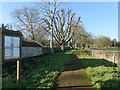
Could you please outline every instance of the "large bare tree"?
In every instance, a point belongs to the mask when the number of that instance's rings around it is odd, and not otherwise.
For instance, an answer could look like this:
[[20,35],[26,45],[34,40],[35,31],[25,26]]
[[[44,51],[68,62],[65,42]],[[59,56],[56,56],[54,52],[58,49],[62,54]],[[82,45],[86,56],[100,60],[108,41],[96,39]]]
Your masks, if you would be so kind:
[[88,32],[85,31],[85,29],[81,23],[79,25],[78,23],[76,28],[76,23],[75,21],[74,24],[75,27],[73,27],[71,28],[75,30],[74,31],[72,39],[70,43],[71,47],[77,49],[81,47],[81,48],[85,48],[85,47],[89,48],[92,44],[93,40],[92,38],[92,34]]
[[[15,9],[11,14],[12,16],[15,20],[16,21],[15,26],[16,29],[21,31],[25,37],[29,38],[30,40],[36,42],[42,46],[42,44],[40,42],[40,37],[41,39],[41,40],[45,38],[47,34],[48,33],[44,31],[40,28],[41,22],[40,18],[41,16],[40,17],[41,14],[38,9],[33,7],[29,8],[28,7],[24,7],[20,9]],[[38,40],[39,37],[39,42]]]
[[[41,13],[42,11],[42,16],[44,17],[41,17],[42,21],[42,24],[44,25],[40,25],[43,30],[47,31],[50,35],[50,42],[51,54],[54,54],[54,49],[53,48],[54,44],[53,46],[54,37],[53,32],[54,34],[54,22],[55,16],[59,6],[60,6],[60,2],[59,5],[56,0],[53,1],[55,2],[46,2],[36,3],[40,10]],[[46,26],[47,24],[47,28]]]
[[[49,2],[44,4],[44,6],[42,3],[42,7],[44,12],[44,17],[42,19],[43,23],[45,23],[49,29],[46,29],[46,27],[42,26],[43,30],[45,30],[49,33],[51,34],[51,41],[50,46],[53,46],[53,38],[54,38],[63,51],[64,51],[64,45],[68,43],[72,38],[74,31],[72,28],[74,25],[73,26],[74,22],[73,22],[75,15],[75,13],[72,13],[72,11],[68,9],[69,10],[67,10],[63,8],[58,8],[57,9],[58,5],[56,1],[51,3]],[[76,27],[79,22],[80,20],[80,16],[77,21],[76,25]]]
[[[74,22],[75,14],[76,13],[72,13],[72,11],[68,9],[68,10],[59,7],[60,4],[56,2],[56,0],[53,2],[47,2],[43,4],[43,3],[39,5],[40,7],[39,9],[33,8],[27,8],[17,9],[13,12],[12,13],[13,18],[15,19],[17,23],[16,27],[20,29],[24,34],[25,35],[31,38],[31,40],[38,43],[39,42],[35,39],[37,38],[41,36],[42,36],[41,39],[45,34],[46,36],[46,33],[50,35],[50,45],[52,55],[54,53],[53,46],[53,40],[55,40],[61,48],[61,50],[65,51],[64,50],[64,46],[72,39],[74,32],[75,29],[72,29],[72,27],[77,27],[77,24],[80,22],[80,16],[77,20],[75,24],[76,24],[75,26],[73,20]],[[42,30],[42,34],[40,34],[41,32]]]

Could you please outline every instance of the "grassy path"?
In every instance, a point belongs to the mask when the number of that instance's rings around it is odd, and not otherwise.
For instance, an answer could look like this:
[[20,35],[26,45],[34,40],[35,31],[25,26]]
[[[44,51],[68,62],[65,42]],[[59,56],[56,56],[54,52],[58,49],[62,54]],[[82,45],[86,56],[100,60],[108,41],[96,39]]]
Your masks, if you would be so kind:
[[81,88],[92,88],[92,85],[90,80],[87,76],[87,74],[85,70],[85,69],[82,68],[82,65],[80,61],[77,57],[78,54],[79,56],[79,51],[76,51],[72,56],[70,60],[64,65],[64,67],[63,71],[60,76],[57,85],[58,83],[58,89],[64,88],[65,90],[66,88],[70,90],[72,89]]

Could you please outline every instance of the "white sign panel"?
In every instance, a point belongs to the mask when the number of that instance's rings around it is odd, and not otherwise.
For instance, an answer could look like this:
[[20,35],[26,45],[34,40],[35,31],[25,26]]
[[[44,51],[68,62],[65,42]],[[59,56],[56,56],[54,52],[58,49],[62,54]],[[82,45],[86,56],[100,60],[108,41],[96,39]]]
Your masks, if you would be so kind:
[[5,59],[13,59],[20,58],[20,37],[6,36],[5,37],[4,45],[5,49]]
[[5,47],[10,47],[11,45],[11,37],[7,36],[5,36]]

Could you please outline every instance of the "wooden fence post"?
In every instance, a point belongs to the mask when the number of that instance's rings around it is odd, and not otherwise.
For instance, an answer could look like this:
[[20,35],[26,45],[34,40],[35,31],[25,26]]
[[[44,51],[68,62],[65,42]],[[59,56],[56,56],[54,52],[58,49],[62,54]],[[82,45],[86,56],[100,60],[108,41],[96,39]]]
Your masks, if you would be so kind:
[[20,78],[20,73],[21,63],[20,65],[21,60],[17,60],[17,82],[19,82]]

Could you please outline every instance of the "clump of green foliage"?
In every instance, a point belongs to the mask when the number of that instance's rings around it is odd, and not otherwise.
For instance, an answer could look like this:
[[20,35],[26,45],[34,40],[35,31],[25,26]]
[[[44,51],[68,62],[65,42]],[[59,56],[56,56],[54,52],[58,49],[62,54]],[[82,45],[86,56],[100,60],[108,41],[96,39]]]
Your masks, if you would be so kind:
[[94,86],[95,87],[104,89],[105,88],[110,89],[117,88],[117,90],[120,86],[120,70],[119,70],[120,68],[118,67],[113,67],[114,64],[113,63],[103,59],[98,59],[89,55],[90,54],[86,53],[86,51],[82,51],[81,53],[80,51],[80,55],[81,59],[80,59],[83,64],[83,66],[85,69],[87,73],[90,78],[92,83]]
[[44,57],[40,58],[34,58],[29,60],[25,60],[21,61],[21,79],[19,83],[16,82],[16,62],[13,62],[3,63],[3,84],[2,82],[3,86],[1,87],[6,88],[51,88],[55,87],[55,82],[58,75],[61,71],[63,67],[63,66],[68,59],[69,59],[71,55],[74,51],[75,50],[69,50],[71,51],[64,52],[60,52],[56,53],[53,55],[48,55]]

